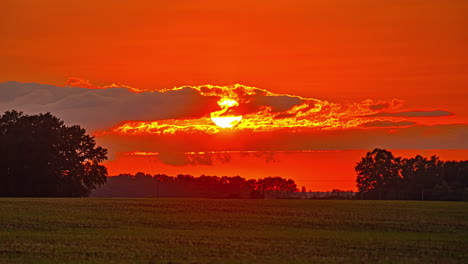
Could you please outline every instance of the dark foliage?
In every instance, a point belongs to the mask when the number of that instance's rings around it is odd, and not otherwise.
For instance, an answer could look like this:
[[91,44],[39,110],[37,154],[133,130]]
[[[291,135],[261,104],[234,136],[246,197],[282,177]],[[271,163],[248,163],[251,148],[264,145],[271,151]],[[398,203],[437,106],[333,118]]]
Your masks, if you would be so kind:
[[372,152],[368,152],[357,164],[355,168],[357,175],[356,181],[359,192],[359,196],[364,199],[390,199],[433,200],[468,200],[468,161],[441,161],[438,157],[434,156],[428,158],[418,155],[413,158],[409,158],[394,157],[390,151],[376,148]]
[[86,134],[85,130],[79,126],[67,126],[58,118],[49,113],[36,115],[25,115],[21,112],[9,111],[0,116],[0,196],[59,197],[75,197],[88,196],[91,190],[105,183],[107,178],[107,169],[99,164],[107,158],[107,150],[96,146],[94,138]]
[[239,176],[230,177],[226,176],[221,177],[203,175],[199,177],[194,177],[191,175],[186,175],[168,176],[164,174],[151,175],[140,172],[134,175],[128,174],[121,174],[117,176],[109,177],[108,183],[93,192],[92,196],[105,197],[187,197],[220,198],[263,198],[266,196],[280,198],[291,192],[298,192],[297,186],[293,180],[279,177],[269,177],[257,180],[252,179],[248,180]]

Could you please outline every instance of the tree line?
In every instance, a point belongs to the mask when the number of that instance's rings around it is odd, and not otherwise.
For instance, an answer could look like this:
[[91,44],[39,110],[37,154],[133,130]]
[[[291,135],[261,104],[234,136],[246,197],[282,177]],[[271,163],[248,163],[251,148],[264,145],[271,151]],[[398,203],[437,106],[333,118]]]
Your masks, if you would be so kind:
[[355,167],[357,175],[356,182],[359,193],[358,197],[365,199],[431,200],[468,200],[468,161],[442,161],[436,155],[428,158],[418,155],[412,158],[395,157],[390,151],[377,148],[372,151],[367,153]]
[[153,175],[139,172],[134,175],[130,174],[122,174],[115,176],[109,177],[107,183],[99,188],[93,191],[91,195],[95,197],[180,197],[203,198],[263,198],[266,196],[279,198],[286,197],[288,193],[299,191],[294,180],[277,177],[268,177],[261,179],[248,179],[238,176],[229,177],[225,176],[219,177],[202,175],[198,177],[186,174],[180,174],[176,176],[170,176],[163,174],[159,174]]

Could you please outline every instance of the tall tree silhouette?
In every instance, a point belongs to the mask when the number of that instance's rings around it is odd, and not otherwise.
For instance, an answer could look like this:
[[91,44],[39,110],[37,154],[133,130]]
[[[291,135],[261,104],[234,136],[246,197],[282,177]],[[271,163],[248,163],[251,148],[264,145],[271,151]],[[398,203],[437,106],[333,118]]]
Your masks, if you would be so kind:
[[107,169],[99,163],[107,159],[107,150],[96,145],[94,138],[86,134],[85,130],[79,126],[66,126],[63,121],[49,113],[36,115],[25,115],[21,112],[13,111],[7,111],[0,118],[0,196],[71,196],[75,197],[88,196],[91,190],[105,183],[107,178]]
[[368,152],[355,167],[357,174],[357,178],[356,180],[358,189],[360,193],[370,198],[379,199],[386,198],[385,195],[390,192],[396,189],[401,178],[400,175],[400,166],[401,158],[395,158],[392,153],[384,149],[375,148],[372,152]]

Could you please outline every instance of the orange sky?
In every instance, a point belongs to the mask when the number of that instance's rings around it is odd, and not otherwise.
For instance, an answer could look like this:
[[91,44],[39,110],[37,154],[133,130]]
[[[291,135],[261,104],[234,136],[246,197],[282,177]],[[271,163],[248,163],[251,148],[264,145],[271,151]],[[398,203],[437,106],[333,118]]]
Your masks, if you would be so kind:
[[[103,87],[113,83],[135,88],[139,91],[166,91],[159,94],[135,96],[133,92],[85,93],[72,91],[63,93],[56,89],[8,83],[0,93],[0,110],[15,108],[29,112],[50,111],[62,117],[66,122],[79,123],[98,136],[97,141],[110,149],[112,158],[120,157],[120,166],[113,160],[109,165],[113,172],[138,170],[140,162],[129,162],[123,153],[134,151],[164,152],[160,145],[183,151],[313,151],[299,154],[279,154],[285,167],[300,167],[321,155],[327,160],[318,171],[323,172],[325,167],[338,167],[333,175],[351,174],[356,157],[363,156],[350,150],[378,147],[419,150],[436,149],[453,149],[451,158],[466,159],[468,114],[466,103],[468,92],[468,3],[464,0],[398,0],[386,1],[362,0],[214,1],[125,0],[79,1],[47,0],[2,0],[0,8],[0,82],[14,81],[22,83],[32,82],[57,86]],[[232,129],[210,134],[193,130],[173,135],[146,133],[136,135],[122,134],[118,128],[130,121],[146,122],[145,127],[158,125],[152,132],[206,125],[211,129],[217,128],[210,121],[213,112],[224,110],[216,104],[220,98],[236,96],[239,106],[227,109],[220,115],[243,115],[243,120]],[[248,98],[237,93],[228,95],[197,90],[170,90],[174,87],[212,85],[224,87],[235,83],[263,89],[269,96],[282,98],[273,102],[269,98]],[[187,170],[202,174],[228,173],[226,165],[173,166],[165,164],[161,169],[173,172]],[[232,163],[247,177],[249,168],[262,168],[265,162],[246,156]],[[352,174],[349,181],[336,176],[335,183],[316,188],[353,188],[354,179]],[[320,111],[291,110],[295,100],[311,108],[321,106]],[[339,164],[329,154],[317,154],[319,150],[344,150],[337,159]],[[248,125],[257,126],[264,123],[262,131],[250,131]],[[305,124],[291,129],[291,123]],[[296,179],[305,179],[306,172]],[[266,168],[261,177],[268,176]]]

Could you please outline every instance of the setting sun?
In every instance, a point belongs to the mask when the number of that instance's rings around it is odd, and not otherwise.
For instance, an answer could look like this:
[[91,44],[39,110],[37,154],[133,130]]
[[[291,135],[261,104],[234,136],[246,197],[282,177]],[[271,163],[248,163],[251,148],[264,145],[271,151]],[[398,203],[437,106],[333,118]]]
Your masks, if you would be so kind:
[[233,127],[239,123],[242,119],[242,116],[228,116],[224,117],[211,117],[211,120],[218,126],[222,128],[229,128]]
[[238,115],[232,115],[233,113],[231,108],[234,107],[239,106],[239,104],[236,100],[229,98],[225,97],[220,99],[217,103],[222,109],[218,111],[214,112],[210,114],[212,122],[218,126],[218,127],[225,128],[229,128],[233,127],[239,123],[242,120],[242,116]]

